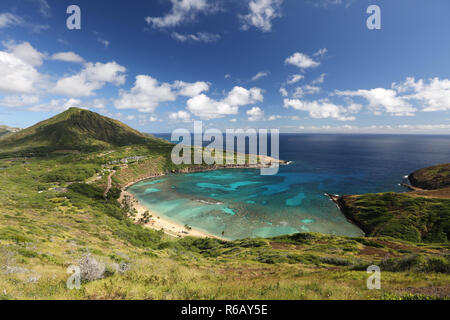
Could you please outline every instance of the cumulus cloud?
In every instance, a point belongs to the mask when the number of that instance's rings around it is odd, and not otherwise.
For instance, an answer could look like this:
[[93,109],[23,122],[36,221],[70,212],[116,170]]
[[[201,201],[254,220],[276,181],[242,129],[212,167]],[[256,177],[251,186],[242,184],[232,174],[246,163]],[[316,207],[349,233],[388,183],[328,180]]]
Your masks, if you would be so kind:
[[175,81],[172,87],[178,90],[177,94],[182,96],[191,97],[197,96],[203,92],[205,92],[209,91],[210,84],[206,82],[199,81],[194,83],[189,83],[181,81]]
[[283,97],[287,97],[288,96],[288,92],[285,88],[281,87],[279,91],[280,91],[280,92]]
[[413,115],[416,110],[414,107],[403,98],[399,96],[395,90],[390,89],[378,88],[368,90],[362,90],[362,89],[354,91],[338,91],[335,93],[339,96],[358,97],[362,97],[366,99],[369,103],[369,108],[376,114],[380,114],[384,111],[393,115],[402,116],[408,116]]
[[15,41],[7,41],[2,43],[7,49],[7,51],[24,62],[33,67],[37,67],[42,65],[43,61],[46,56],[45,54],[40,52],[33,47],[31,45],[29,42],[16,43]]
[[305,96],[305,95],[316,94],[320,92],[321,91],[320,87],[309,85],[303,85],[305,86],[298,87],[296,88],[294,94],[292,95],[296,98],[301,98]]
[[252,107],[251,109],[246,112],[246,113],[249,117],[248,116],[248,121],[259,121],[264,119],[264,112],[258,107]]
[[332,118],[341,121],[351,121],[355,120],[355,116],[348,116],[347,113],[349,112],[346,107],[339,105],[333,103],[326,99],[315,101],[304,101],[297,99],[284,99],[284,107],[287,108],[291,107],[296,110],[308,112],[310,117],[318,119],[323,118]]
[[96,62],[98,63],[86,63],[83,70],[78,74],[58,80],[52,92],[70,97],[82,97],[95,95],[95,91],[101,89],[105,84],[110,83],[117,85],[122,85],[125,81],[125,74],[126,68],[114,62],[104,63]]
[[162,17],[146,17],[145,21],[154,28],[164,28],[175,27],[195,19],[199,13],[206,13],[214,9],[212,6],[208,4],[206,0],[171,0],[172,6],[171,11]]
[[409,77],[404,81],[400,83],[393,83],[390,89],[378,88],[367,90],[362,89],[354,91],[336,91],[337,95],[342,96],[361,97],[365,99],[369,102],[369,108],[376,114],[380,114],[383,112],[399,116],[413,116],[417,110],[426,112],[441,111],[446,111],[450,110],[450,80],[446,79],[432,78],[427,81],[422,79],[417,80],[413,77]]
[[8,93],[32,93],[36,91],[36,85],[42,77],[38,71],[31,65],[12,54],[4,51],[0,51],[0,91]]
[[83,63],[84,61],[84,59],[80,56],[77,54],[73,52],[60,52],[53,54],[50,58],[53,60],[57,60],[66,62]]
[[288,57],[285,61],[286,64],[290,64],[300,68],[301,69],[313,68],[317,67],[321,64],[320,63],[314,60],[306,54],[298,52],[297,52],[292,55],[292,56]]
[[72,107],[76,107],[81,108],[82,104],[81,100],[70,98],[72,99],[53,99],[47,103],[41,104],[28,108],[27,110],[31,111],[42,112],[61,112],[66,110]]
[[177,32],[172,32],[172,38],[180,42],[185,42],[189,41],[194,42],[198,42],[209,43],[218,41],[221,37],[219,34],[216,34],[204,32],[198,32],[194,34],[181,34]]
[[281,6],[284,0],[251,0],[249,3],[249,13],[245,15],[240,16],[242,23],[242,29],[247,31],[250,27],[254,27],[264,32],[270,32],[272,28],[272,20],[281,17]]
[[23,95],[8,95],[4,97],[0,100],[0,106],[12,108],[19,107],[27,106],[33,104],[35,104],[39,102],[39,96],[35,95],[21,94]]
[[170,113],[169,115],[169,119],[179,121],[187,122],[191,122],[191,116],[188,112],[184,111],[177,111],[179,112]]
[[152,113],[158,106],[161,102],[176,101],[176,94],[172,89],[172,85],[168,83],[161,83],[156,79],[147,75],[137,75],[134,87],[130,91],[120,90],[119,97],[114,103],[115,107],[119,109],[136,109],[141,112],[147,112]]
[[187,102],[188,110],[195,115],[204,119],[210,119],[219,118],[227,115],[238,114],[239,107],[263,101],[262,89],[257,88],[246,89],[242,87],[236,86],[229,92],[225,98],[219,101],[212,99],[204,94],[201,94],[191,98]]
[[405,94],[402,99],[411,100],[415,100],[419,102],[424,106],[423,111],[429,112],[434,111],[446,111],[450,110],[450,80],[446,79],[432,78],[427,82],[423,80],[416,80],[412,77],[406,79],[403,83],[397,84],[393,83],[393,88],[397,90],[400,93]]

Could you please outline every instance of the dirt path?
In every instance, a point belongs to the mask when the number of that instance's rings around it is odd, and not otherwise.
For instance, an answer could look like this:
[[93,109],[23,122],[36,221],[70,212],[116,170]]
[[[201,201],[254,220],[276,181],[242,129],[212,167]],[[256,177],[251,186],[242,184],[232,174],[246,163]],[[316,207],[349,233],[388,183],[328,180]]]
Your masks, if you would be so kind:
[[113,175],[114,175],[116,171],[113,170],[108,176],[107,181],[107,186],[104,193],[104,197],[106,198],[108,193],[112,186],[112,179],[111,179]]

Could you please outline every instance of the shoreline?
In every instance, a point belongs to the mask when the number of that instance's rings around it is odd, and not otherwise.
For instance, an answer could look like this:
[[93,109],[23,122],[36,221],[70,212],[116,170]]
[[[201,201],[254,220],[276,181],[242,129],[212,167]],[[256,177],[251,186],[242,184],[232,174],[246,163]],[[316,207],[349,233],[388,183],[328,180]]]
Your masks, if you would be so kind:
[[150,209],[145,206],[132,194],[126,190],[122,190],[121,194],[118,200],[120,203],[126,195],[130,197],[130,206],[137,211],[137,216],[133,218],[134,222],[138,219],[147,211],[152,215],[151,221],[148,223],[143,225],[144,227],[159,231],[159,230],[163,230],[165,234],[177,238],[181,238],[190,236],[204,238],[213,238],[218,239],[224,241],[229,241],[229,240],[213,235],[201,230],[193,228],[189,230],[182,225],[162,216],[156,212]]
[[[231,240],[216,236],[204,231],[200,230],[193,227],[189,230],[182,225],[162,216],[156,212],[152,211],[141,203],[134,195],[126,190],[131,186],[145,180],[159,177],[163,177],[169,174],[181,174],[212,171],[226,169],[260,169],[268,166],[265,164],[257,164],[255,165],[218,165],[210,166],[190,167],[177,171],[173,171],[169,173],[154,174],[136,179],[128,183],[121,187],[121,193],[118,202],[121,203],[125,196],[130,196],[130,206],[136,210],[138,214],[134,219],[133,217],[134,222],[142,216],[145,211],[149,211],[152,216],[153,216],[150,222],[144,225],[144,227],[153,229],[158,231],[162,229],[166,234],[176,238],[181,238],[189,236],[204,238],[213,238],[225,241],[229,241]],[[286,165],[286,161],[275,159],[267,156],[264,161],[278,162],[279,165]]]

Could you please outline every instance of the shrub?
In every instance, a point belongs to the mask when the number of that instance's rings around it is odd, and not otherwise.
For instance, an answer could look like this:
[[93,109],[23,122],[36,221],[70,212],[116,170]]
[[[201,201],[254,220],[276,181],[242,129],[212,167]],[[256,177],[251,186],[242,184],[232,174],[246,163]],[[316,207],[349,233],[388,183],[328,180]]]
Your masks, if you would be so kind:
[[339,266],[348,266],[352,264],[351,262],[346,259],[342,258],[334,257],[323,257],[319,260],[323,263]]
[[102,279],[104,275],[106,269],[105,264],[97,262],[98,261],[89,254],[86,254],[80,259],[79,264],[81,275],[81,281],[85,281],[87,282]]
[[448,257],[447,259],[443,257],[432,257],[428,259],[428,262],[426,267],[426,271],[429,272],[450,273],[450,263]]

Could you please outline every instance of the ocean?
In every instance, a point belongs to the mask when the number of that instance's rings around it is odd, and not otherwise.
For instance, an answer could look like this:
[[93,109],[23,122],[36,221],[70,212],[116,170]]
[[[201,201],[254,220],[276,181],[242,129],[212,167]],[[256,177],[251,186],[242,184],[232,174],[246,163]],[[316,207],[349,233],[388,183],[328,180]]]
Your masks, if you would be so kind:
[[[293,162],[287,166],[281,166],[278,174],[274,176],[262,176],[257,169],[229,169],[214,171],[166,176],[137,183],[128,189],[143,205],[172,221],[229,239],[238,239],[252,237],[269,237],[300,232],[318,232],[330,234],[352,236],[362,236],[363,232],[345,218],[333,202],[324,193],[344,195],[394,191],[399,192],[408,191],[399,184],[406,181],[405,176],[417,169],[437,164],[450,162],[450,136],[410,135],[335,135],[313,134],[280,134],[280,159]],[[171,135],[155,135],[169,140]]]

